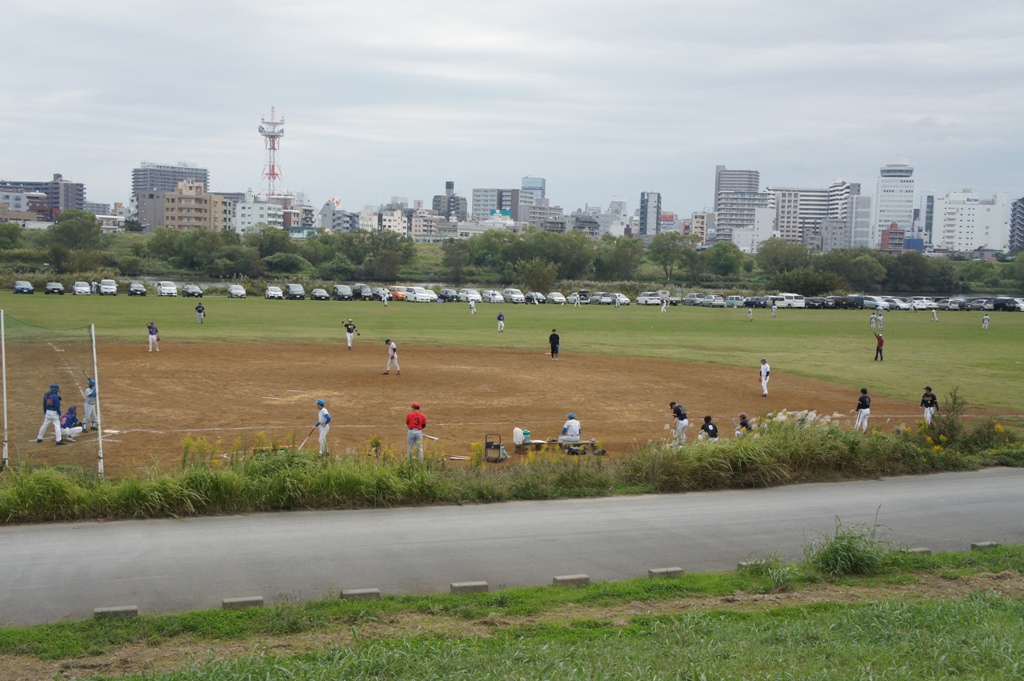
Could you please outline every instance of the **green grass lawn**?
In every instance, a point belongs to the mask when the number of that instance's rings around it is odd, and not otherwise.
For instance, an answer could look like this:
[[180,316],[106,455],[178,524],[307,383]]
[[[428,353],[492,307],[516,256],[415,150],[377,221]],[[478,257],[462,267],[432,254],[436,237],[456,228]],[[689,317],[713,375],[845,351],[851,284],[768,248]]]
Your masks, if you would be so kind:
[[[780,310],[776,320],[765,310],[756,310],[753,323],[747,321],[745,310],[678,307],[661,314],[657,306],[601,307],[478,305],[478,315],[471,316],[466,304],[436,304],[344,302],[233,300],[217,297],[202,299],[209,315],[203,327],[195,324],[195,299],[113,297],[25,296],[3,292],[0,303],[6,314],[34,324],[69,327],[95,323],[100,342],[145,342],[145,322],[155,320],[165,343],[222,341],[332,343],[342,339],[341,322],[352,316],[362,331],[361,341],[381,343],[389,336],[403,346],[420,344],[492,347],[544,351],[551,328],[559,329],[565,359],[575,352],[642,356],[749,367],[754,378],[759,357],[767,356],[775,374],[790,373],[836,382],[838,391],[866,386],[876,393],[908,400],[918,399],[925,384],[934,386],[941,400],[955,384],[970,403],[1014,414],[1024,411],[1020,387],[1024,375],[1024,314],[994,312],[990,330],[981,331],[981,312],[944,312],[934,324],[929,313],[891,312],[885,316],[886,362],[873,362],[874,344],[866,311]],[[506,314],[506,333],[496,333],[496,315],[500,310]]]

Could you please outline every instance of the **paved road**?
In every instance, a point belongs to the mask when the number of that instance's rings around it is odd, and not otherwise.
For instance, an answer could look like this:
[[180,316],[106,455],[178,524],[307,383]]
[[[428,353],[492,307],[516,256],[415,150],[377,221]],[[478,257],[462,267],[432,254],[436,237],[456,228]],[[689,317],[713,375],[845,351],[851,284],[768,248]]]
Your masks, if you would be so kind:
[[578,500],[379,510],[281,513],[191,519],[62,524],[0,528],[0,624],[26,624],[89,617],[94,607],[134,604],[145,614],[219,607],[222,597],[262,595],[268,603],[316,597],[343,589],[376,587],[391,593],[443,592],[451,581],[486,580],[492,587],[548,584],[555,575],[586,573],[595,581],[644,576],[648,568],[678,566],[692,572],[734,568],[736,561],[777,552],[788,559],[800,557],[803,544],[834,528],[837,515],[846,523],[877,522],[892,529],[887,538],[937,550],[963,550],[977,540],[1024,544],[1024,469],[992,469],[978,472],[752,490]]

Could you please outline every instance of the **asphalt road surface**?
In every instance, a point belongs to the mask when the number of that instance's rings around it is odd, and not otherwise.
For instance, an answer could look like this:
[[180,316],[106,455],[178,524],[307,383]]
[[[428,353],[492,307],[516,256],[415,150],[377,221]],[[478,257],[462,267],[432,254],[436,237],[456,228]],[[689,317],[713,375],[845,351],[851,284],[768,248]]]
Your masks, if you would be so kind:
[[1024,469],[998,468],[976,472],[750,490],[463,506],[283,513],[170,520],[149,520],[0,527],[0,624],[26,624],[85,618],[97,607],[137,605],[142,613],[165,613],[219,607],[223,597],[263,596],[267,603],[314,598],[352,588],[379,588],[386,593],[446,593],[450,582],[484,580],[492,588],[550,584],[553,576],[584,573],[596,581],[643,577],[649,568],[679,566],[690,572],[732,569],[738,561],[778,552],[785,559],[799,558],[805,544],[835,529],[837,516],[846,524],[879,522],[881,538],[938,550],[966,550],[972,542],[1024,543]]

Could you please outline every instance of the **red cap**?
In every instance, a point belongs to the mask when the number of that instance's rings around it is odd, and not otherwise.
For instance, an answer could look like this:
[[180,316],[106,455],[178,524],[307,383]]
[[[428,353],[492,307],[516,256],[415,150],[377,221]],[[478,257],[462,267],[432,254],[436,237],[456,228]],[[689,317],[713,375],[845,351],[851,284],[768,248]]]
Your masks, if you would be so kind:
[[417,409],[421,407],[420,403],[418,402],[413,402],[411,407]]

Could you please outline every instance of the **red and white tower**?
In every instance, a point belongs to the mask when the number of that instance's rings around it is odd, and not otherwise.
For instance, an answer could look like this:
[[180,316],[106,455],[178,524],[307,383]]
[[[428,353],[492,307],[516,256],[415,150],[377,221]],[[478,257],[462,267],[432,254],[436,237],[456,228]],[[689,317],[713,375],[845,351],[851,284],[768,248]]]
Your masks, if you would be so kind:
[[283,179],[280,166],[277,161],[277,153],[279,149],[280,140],[284,135],[284,119],[275,120],[275,108],[272,106],[270,120],[261,117],[261,124],[258,129],[259,133],[265,138],[266,159],[262,175],[262,179],[267,188],[265,194],[269,197],[278,195],[279,189],[277,185]]

